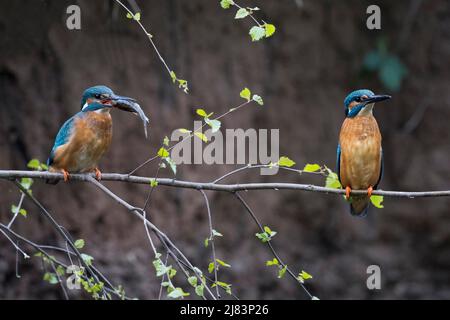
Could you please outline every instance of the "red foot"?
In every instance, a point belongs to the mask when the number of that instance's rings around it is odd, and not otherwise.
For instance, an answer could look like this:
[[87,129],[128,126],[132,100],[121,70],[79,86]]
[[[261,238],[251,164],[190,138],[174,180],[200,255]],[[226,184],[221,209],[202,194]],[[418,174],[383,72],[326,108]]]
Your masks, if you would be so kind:
[[101,179],[102,174],[100,170],[97,168],[94,169],[95,173],[95,176],[98,181],[102,180]]
[[67,170],[63,169],[62,168],[62,172],[64,176],[64,182],[68,182],[70,178],[69,173]]
[[373,191],[373,187],[371,186],[370,186],[367,191],[369,197],[371,197]]
[[345,189],[346,192],[345,195],[346,200],[349,200],[350,196],[351,189],[348,185]]

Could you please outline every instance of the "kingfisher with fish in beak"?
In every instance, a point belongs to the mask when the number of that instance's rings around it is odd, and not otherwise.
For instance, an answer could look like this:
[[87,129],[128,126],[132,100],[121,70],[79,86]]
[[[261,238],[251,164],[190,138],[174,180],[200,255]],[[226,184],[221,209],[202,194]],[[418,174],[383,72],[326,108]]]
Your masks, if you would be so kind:
[[[346,199],[350,201],[350,210],[352,215],[363,216],[367,214],[372,191],[376,189],[381,180],[383,172],[383,153],[381,143],[382,138],[380,132],[377,122],[373,114],[373,109],[376,102],[380,102],[392,98],[388,95],[375,95],[371,90],[363,89],[351,92],[344,100],[346,118],[342,125],[339,137],[339,143],[337,149],[337,174],[342,186],[346,191]],[[354,195],[350,198],[351,189],[360,190],[367,190],[367,195]]]
[[[64,174],[64,181],[68,181],[70,173],[80,173],[95,172],[96,179],[101,180],[101,172],[98,167],[99,160],[108,149],[111,143],[112,135],[112,119],[109,111],[114,108],[134,113],[140,116],[144,124],[145,135],[147,138],[147,127],[149,120],[135,99],[117,95],[109,88],[103,85],[99,85],[85,89],[81,101],[82,110],[66,121],[60,129],[56,137],[54,145],[50,153],[47,163],[50,172],[60,172]],[[50,184],[58,182],[50,180]]]

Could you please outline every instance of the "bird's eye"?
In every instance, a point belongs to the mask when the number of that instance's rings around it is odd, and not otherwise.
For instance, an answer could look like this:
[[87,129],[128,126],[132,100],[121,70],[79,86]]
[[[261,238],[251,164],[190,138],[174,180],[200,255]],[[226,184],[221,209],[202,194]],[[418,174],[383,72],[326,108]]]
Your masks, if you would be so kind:
[[356,97],[355,100],[357,102],[361,102],[362,101],[361,97]]
[[93,96],[97,99],[101,99],[101,94],[96,94]]

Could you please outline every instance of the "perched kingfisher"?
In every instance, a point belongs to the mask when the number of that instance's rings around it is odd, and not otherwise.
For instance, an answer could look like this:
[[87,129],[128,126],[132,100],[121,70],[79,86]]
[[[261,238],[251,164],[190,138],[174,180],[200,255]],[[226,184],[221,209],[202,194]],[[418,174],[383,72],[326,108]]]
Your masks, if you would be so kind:
[[[110,145],[112,137],[112,119],[110,113],[111,108],[116,108],[140,115],[144,123],[145,131],[148,119],[140,107],[133,98],[116,95],[110,88],[102,85],[98,85],[85,90],[82,96],[81,103],[82,110],[66,121],[60,129],[57,135],[47,163],[50,172],[62,172],[64,175],[64,181],[68,181],[69,177],[69,173],[76,173],[95,172],[96,179],[101,179],[101,173],[98,167],[98,162]],[[51,183],[55,183],[58,181],[47,181]]]
[[[376,95],[371,91],[366,89],[362,89],[351,92],[344,100],[346,118],[342,125],[339,137],[339,143],[337,149],[337,173],[342,186],[346,191],[346,199],[350,201],[350,206],[351,214],[363,216],[367,213],[372,192],[378,185],[381,179],[383,171],[383,155],[381,143],[382,138],[380,132],[377,122],[373,114],[373,108],[376,102],[380,102],[392,98],[388,95]],[[350,200],[350,193],[352,189],[361,190],[367,190],[367,195],[353,195]]]

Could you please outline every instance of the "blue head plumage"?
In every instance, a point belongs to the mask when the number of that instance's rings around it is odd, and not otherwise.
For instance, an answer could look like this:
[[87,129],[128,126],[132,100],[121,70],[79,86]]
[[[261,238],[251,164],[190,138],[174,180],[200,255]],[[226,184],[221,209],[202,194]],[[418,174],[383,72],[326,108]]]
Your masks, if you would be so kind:
[[[352,92],[346,97],[344,101],[345,111],[345,115],[351,118],[356,116],[366,105],[377,102],[392,98],[388,95],[375,95],[371,90],[365,89],[360,89]],[[350,108],[350,104],[355,101],[358,103]]]
[[81,106],[83,109],[87,106],[86,103],[90,104],[88,102],[88,101],[92,101],[101,100],[102,98],[106,98],[114,96],[114,92],[108,87],[103,85],[98,85],[89,88],[85,90],[82,96],[81,102]]

